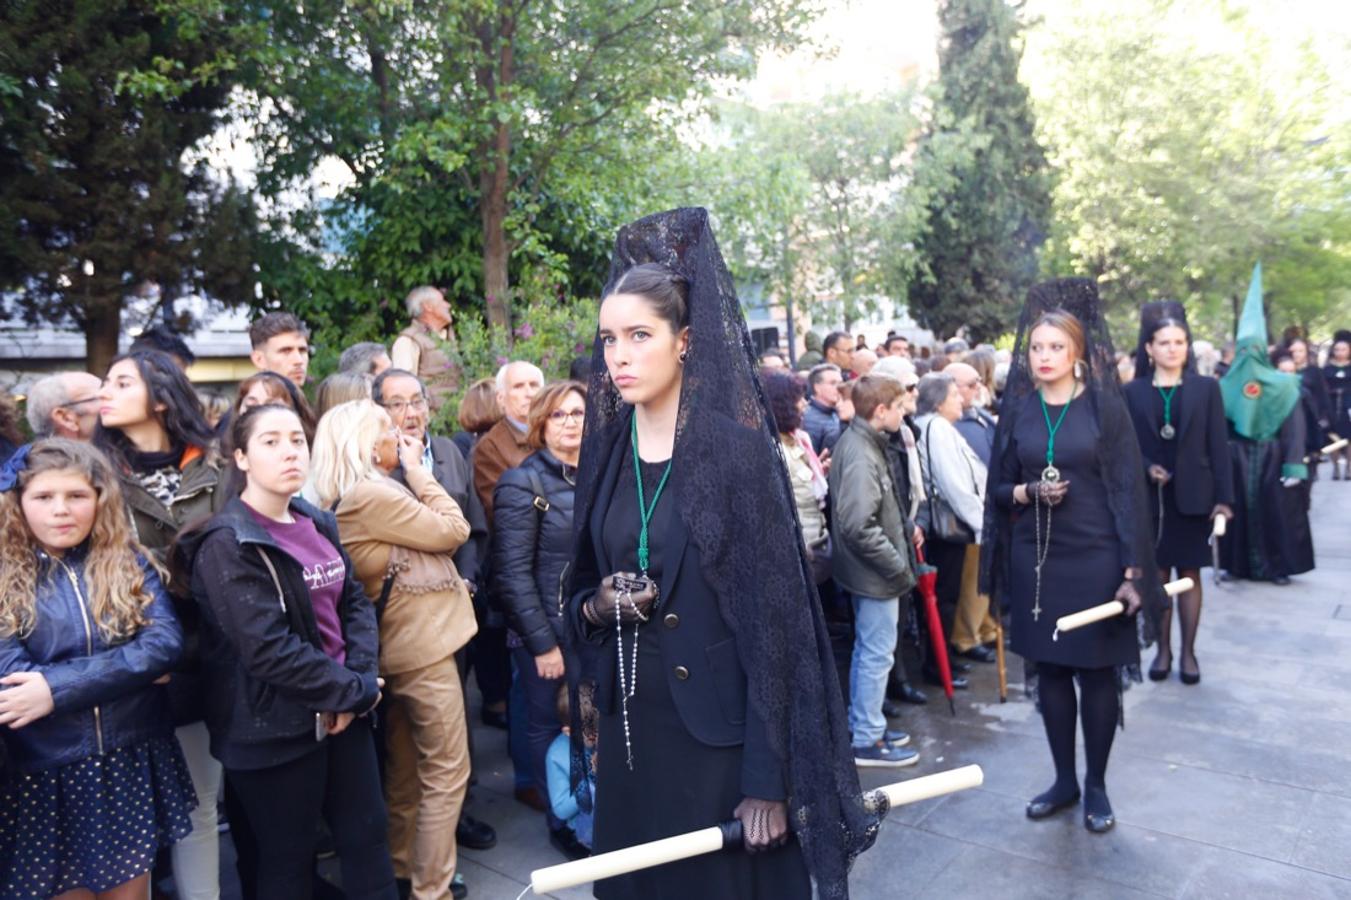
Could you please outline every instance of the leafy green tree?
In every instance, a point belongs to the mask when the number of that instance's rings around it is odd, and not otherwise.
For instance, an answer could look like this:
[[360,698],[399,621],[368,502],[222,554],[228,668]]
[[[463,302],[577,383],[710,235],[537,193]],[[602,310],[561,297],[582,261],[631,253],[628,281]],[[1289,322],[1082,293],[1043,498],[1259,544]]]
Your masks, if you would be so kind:
[[1019,80],[1023,27],[1016,7],[1004,0],[943,0],[939,7],[939,75],[934,91],[935,108],[916,163],[916,182],[927,189],[927,220],[917,239],[918,270],[907,295],[911,312],[920,323],[944,336],[965,325],[974,337],[988,339],[1003,333],[1013,321],[1028,287],[1037,279],[1037,251],[1049,229],[1051,177],[1043,149],[1037,139],[1027,90]]
[[[542,284],[568,291],[570,261],[596,262],[598,233],[611,232],[617,220],[632,213],[647,158],[675,140],[674,129],[718,79],[748,75],[759,49],[794,45],[816,13],[815,0],[691,0],[687,2],[596,0],[447,0],[426,4],[402,0],[357,4],[317,0],[308,4],[270,10],[264,34],[247,63],[262,154],[259,182],[267,195],[279,195],[326,158],[339,159],[353,180],[336,207],[366,234],[343,242],[356,283],[380,273],[372,289],[392,298],[420,281],[447,285],[467,307],[482,301],[492,324],[510,328],[512,294],[524,284]],[[317,247],[322,238],[289,221],[276,234]],[[269,284],[269,292],[280,299],[280,284]],[[333,222],[306,221],[323,229]]]
[[904,240],[898,244],[892,210],[908,178],[906,153],[917,133],[918,120],[912,112],[913,92],[902,90],[870,98],[835,93],[816,102],[780,104],[764,110],[729,103],[719,109],[716,140],[686,163],[687,173],[671,190],[678,202],[707,204],[716,220],[721,243],[734,276],[744,284],[761,285],[767,295],[781,302],[790,297],[799,309],[843,323],[848,328],[874,310],[908,248]]
[[1186,302],[1197,332],[1221,338],[1231,335],[1253,263],[1260,259],[1266,272],[1273,335],[1290,325],[1323,332],[1351,318],[1351,211],[1345,173],[1351,168],[1351,128],[1344,83],[1312,42],[1277,44],[1249,14],[1217,0],[1176,8],[1153,2],[1128,10],[1075,2],[1060,16],[1050,18],[1029,51],[1042,64],[1034,84],[1039,120],[1061,176],[1055,192],[1056,224],[1047,254],[1055,267],[1098,277],[1123,333],[1131,333],[1138,304],[1165,296]]
[[251,298],[251,206],[237,188],[215,184],[203,164],[186,168],[183,154],[215,129],[229,89],[219,65],[219,50],[230,38],[228,17],[187,22],[164,12],[155,0],[65,0],[45,3],[17,0],[6,4],[0,32],[0,223],[0,287],[9,308],[31,322],[71,322],[85,333],[89,370],[100,374],[116,352],[123,301],[141,282],[154,281],[168,300],[190,290],[205,290],[220,301],[237,302]]

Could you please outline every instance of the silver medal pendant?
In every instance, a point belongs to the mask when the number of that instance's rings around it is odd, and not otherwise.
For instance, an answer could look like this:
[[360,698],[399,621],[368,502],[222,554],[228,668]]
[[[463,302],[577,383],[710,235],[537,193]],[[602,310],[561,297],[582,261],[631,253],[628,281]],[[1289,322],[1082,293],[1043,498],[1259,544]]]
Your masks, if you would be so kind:
[[1160,435],[1163,440],[1172,440],[1176,434],[1175,428],[1169,423],[1165,423],[1160,430]]
[[1061,479],[1061,474],[1057,468],[1052,465],[1048,465],[1043,470],[1041,474],[1041,480],[1048,482],[1057,482]]

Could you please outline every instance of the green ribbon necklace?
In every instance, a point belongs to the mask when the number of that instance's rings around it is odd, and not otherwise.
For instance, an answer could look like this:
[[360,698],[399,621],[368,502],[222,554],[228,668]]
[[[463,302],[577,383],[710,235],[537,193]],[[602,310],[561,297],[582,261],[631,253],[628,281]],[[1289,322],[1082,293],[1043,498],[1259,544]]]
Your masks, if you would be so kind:
[[1039,389],[1038,394],[1043,414],[1048,431],[1048,442],[1046,454],[1046,465],[1042,473],[1042,480],[1053,482],[1060,481],[1061,474],[1054,464],[1054,452],[1056,435],[1064,420],[1073,398],[1073,392],[1062,409],[1056,421],[1052,424],[1047,404],[1045,400],[1043,391]]
[[671,473],[673,459],[668,461],[654,494],[650,506],[645,501],[641,464],[639,456],[636,415],[632,418],[631,439],[633,451],[635,476],[641,523],[637,551],[637,561],[643,575],[647,576],[650,558],[649,549],[648,526]]
[[1164,400],[1164,410],[1163,415],[1164,423],[1160,430],[1160,436],[1165,440],[1172,440],[1177,432],[1171,422],[1171,401],[1181,382],[1179,379],[1166,392],[1162,386],[1155,384],[1156,389]]

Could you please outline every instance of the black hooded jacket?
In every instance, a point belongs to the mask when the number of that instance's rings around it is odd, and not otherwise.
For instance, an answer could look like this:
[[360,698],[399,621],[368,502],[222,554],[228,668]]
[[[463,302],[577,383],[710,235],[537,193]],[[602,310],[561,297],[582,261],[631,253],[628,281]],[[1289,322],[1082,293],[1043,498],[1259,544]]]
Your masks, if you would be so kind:
[[339,611],[346,647],[346,664],[340,664],[324,653],[309,593],[299,562],[281,549],[237,496],[202,528],[184,536],[174,550],[176,567],[190,582],[202,615],[201,656],[206,685],[205,709],[212,754],[229,769],[263,769],[285,763],[317,749],[316,716],[322,712],[366,712],[375,705],[379,692],[377,683],[378,635],[373,606],[353,573],[333,516],[297,498],[290,502],[291,514],[307,517],[342,556],[347,570]]

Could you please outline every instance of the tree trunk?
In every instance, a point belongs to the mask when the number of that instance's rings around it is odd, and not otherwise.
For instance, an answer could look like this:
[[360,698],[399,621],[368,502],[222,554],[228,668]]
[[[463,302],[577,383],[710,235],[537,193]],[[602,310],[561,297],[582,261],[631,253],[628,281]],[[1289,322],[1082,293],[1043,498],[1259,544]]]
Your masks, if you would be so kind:
[[[483,272],[486,310],[489,324],[510,328],[511,316],[511,296],[509,280],[510,245],[505,226],[508,210],[510,176],[511,120],[498,115],[493,123],[492,137],[484,143],[481,160],[479,201],[483,243]],[[490,107],[510,102],[514,80],[514,42],[515,19],[510,13],[503,13],[493,27],[485,23],[479,28],[479,40],[483,57],[476,71],[476,80],[489,99]]]
[[120,330],[120,303],[111,300],[90,302],[84,311],[86,348],[86,367],[89,372],[101,378],[105,376],[112,361],[117,355]]
[[483,269],[486,307],[489,324],[510,328],[510,290],[508,270],[509,252],[505,223],[507,213],[509,134],[505,125],[499,124],[493,144],[493,158],[482,175],[480,185],[480,207],[483,236]]

